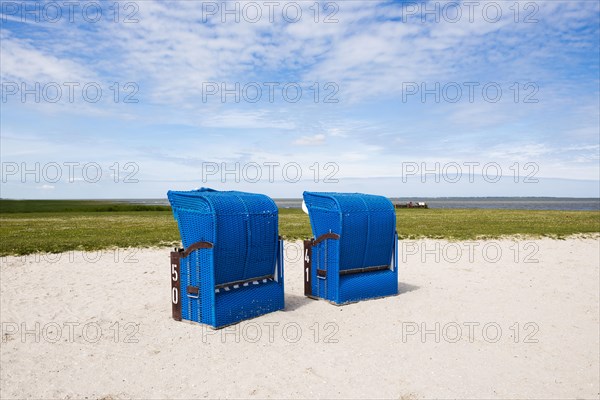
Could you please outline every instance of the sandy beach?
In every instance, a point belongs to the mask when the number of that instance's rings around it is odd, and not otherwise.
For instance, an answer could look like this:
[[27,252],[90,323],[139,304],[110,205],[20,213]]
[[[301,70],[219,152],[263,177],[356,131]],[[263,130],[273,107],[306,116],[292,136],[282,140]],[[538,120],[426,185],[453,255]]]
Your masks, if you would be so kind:
[[338,307],[303,297],[300,242],[287,243],[285,273],[286,309],[220,330],[171,320],[169,249],[125,249],[2,258],[1,267],[1,293],[0,316],[2,327],[0,397],[4,399],[29,398],[366,398],[422,399],[439,398],[560,398],[599,399],[599,350],[600,239],[516,240],[461,242],[426,240],[400,242],[400,295]]

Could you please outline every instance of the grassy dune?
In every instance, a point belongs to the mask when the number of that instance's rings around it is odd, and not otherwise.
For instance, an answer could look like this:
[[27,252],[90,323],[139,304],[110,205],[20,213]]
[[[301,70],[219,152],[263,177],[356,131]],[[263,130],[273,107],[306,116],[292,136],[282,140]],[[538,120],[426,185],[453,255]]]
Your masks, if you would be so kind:
[[[0,255],[18,255],[39,252],[61,252],[71,250],[95,250],[114,247],[143,247],[175,245],[179,243],[179,232],[168,206],[144,206],[92,201],[22,201],[0,200]],[[547,237],[562,238],[576,234],[596,234],[600,232],[600,211],[540,211],[518,210],[452,209],[397,209],[397,228],[400,238],[439,238],[461,240],[480,238],[495,238],[507,236]],[[286,240],[312,237],[308,216],[300,210],[283,208],[280,212],[280,233]]]

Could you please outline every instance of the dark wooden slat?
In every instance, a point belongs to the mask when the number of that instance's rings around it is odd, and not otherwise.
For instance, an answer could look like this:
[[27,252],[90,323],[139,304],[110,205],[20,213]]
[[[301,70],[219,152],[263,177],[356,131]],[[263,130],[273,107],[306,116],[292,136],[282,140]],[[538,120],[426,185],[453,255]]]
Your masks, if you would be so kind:
[[331,239],[338,240],[340,237],[340,235],[333,233],[329,232],[331,233],[327,233],[320,236],[313,241],[313,246],[318,244],[323,241],[327,239]]
[[340,275],[347,275],[352,274],[369,272],[385,270],[389,270],[391,266],[385,265],[381,266],[376,266],[370,267],[360,268],[345,270],[340,270]]
[[181,253],[178,251],[174,251],[170,253],[171,269],[171,290],[172,312],[172,318],[180,322],[182,318],[181,311],[180,288],[180,259]]
[[304,240],[304,292],[305,296],[312,296],[312,240]]
[[197,295],[199,294],[199,288],[195,286],[187,286],[187,292],[188,294]]
[[188,249],[182,250],[180,248],[181,256],[182,257],[187,257],[192,252],[199,249],[208,249],[213,248],[213,244],[209,242],[200,241],[195,243],[194,243],[187,248]]

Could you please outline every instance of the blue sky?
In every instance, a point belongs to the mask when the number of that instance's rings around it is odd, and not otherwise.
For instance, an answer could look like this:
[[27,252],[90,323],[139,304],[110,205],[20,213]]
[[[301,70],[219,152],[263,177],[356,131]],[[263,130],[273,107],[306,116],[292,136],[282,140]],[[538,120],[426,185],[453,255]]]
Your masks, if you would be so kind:
[[[272,8],[264,2],[139,1],[118,3],[118,15],[112,2],[77,2],[71,11],[60,2],[2,2],[0,35],[2,198],[163,198],[167,190],[211,186],[216,188],[260,192],[276,197],[300,197],[303,190],[361,191],[396,196],[553,196],[598,197],[600,189],[599,1],[395,2],[384,1],[278,2]],[[102,89],[102,96],[94,103],[95,88]],[[22,98],[23,87],[34,91]],[[40,101],[35,100],[36,82]],[[231,91],[223,98],[223,88]]]

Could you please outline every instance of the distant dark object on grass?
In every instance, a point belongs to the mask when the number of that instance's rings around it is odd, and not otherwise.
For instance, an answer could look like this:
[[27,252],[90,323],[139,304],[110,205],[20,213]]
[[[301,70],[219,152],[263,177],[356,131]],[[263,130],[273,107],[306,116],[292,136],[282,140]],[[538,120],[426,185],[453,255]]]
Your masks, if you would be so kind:
[[395,203],[395,208],[420,208],[429,209],[428,205],[424,202],[415,202],[409,201],[411,202],[401,203]]

